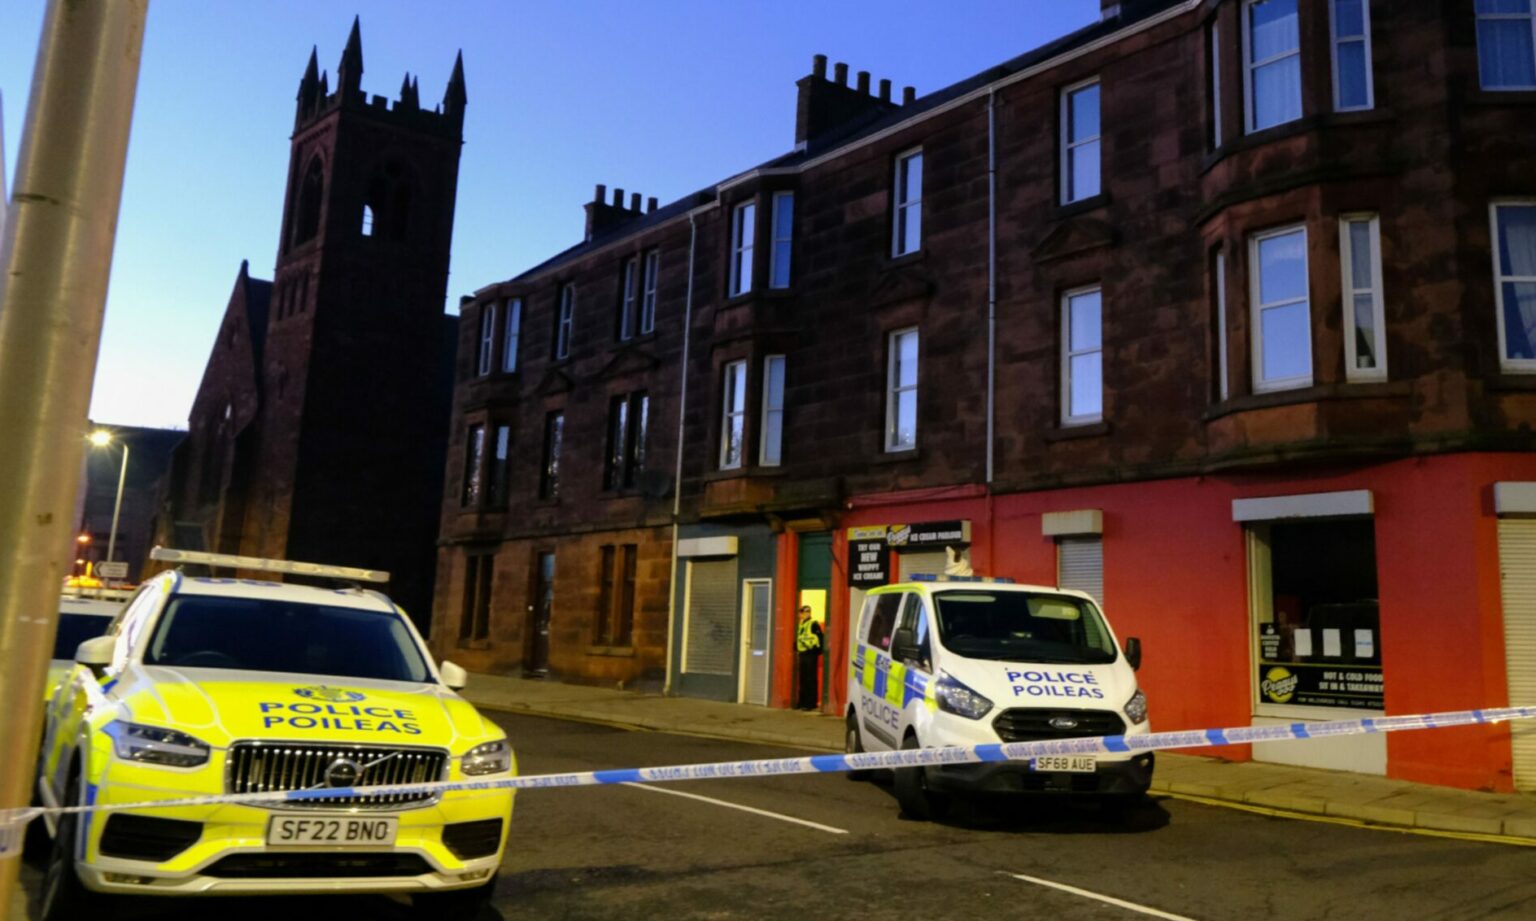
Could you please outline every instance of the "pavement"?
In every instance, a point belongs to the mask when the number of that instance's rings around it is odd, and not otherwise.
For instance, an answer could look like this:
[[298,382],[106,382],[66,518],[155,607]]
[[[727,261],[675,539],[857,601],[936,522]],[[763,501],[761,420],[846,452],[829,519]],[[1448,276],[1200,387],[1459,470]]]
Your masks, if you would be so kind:
[[[1353,773],[1159,752],[1152,792],[1251,810],[1293,814],[1346,823],[1487,838],[1505,843],[1536,846],[1536,795],[1496,794],[1441,787]],[[837,716],[564,683],[554,680],[474,673],[463,696],[482,708],[638,729],[782,746],[807,751],[842,751],[843,721]]]

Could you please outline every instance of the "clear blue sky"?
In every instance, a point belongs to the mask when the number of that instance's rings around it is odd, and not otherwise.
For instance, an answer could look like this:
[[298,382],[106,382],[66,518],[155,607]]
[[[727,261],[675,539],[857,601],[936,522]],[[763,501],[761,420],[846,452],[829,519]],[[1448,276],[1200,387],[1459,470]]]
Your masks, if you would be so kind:
[[[108,423],[183,426],[241,259],[249,259],[256,277],[272,277],[296,88],[312,44],[332,76],[354,14],[362,13],[366,92],[394,96],[407,69],[418,75],[424,105],[439,102],[457,50],[463,48],[469,97],[447,302],[455,310],[459,295],[514,274],[580,239],[582,208],[597,182],[669,201],[792,148],[796,87],[816,52],[926,94],[1098,19],[1097,0],[554,0],[405,2],[305,0],[152,0],[92,415]],[[4,93],[5,164],[14,171],[44,6],[43,0],[0,2],[0,93]]]

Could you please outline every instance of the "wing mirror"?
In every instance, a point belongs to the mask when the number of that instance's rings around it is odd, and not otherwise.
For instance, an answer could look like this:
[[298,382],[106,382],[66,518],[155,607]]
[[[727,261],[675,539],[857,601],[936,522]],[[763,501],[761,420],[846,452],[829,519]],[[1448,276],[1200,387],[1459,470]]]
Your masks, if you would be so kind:
[[449,688],[456,691],[464,689],[468,682],[468,674],[464,668],[448,661],[440,663],[439,670],[443,683]]
[[111,664],[115,652],[116,638],[111,636],[100,636],[83,641],[77,648],[75,655],[75,663],[88,667],[99,677],[107,666]]
[[916,641],[914,631],[908,628],[902,628],[895,631],[891,646],[891,657],[897,661],[914,661],[921,658],[922,652]]
[[1124,651],[1128,664],[1135,670],[1139,670],[1142,659],[1142,650],[1141,641],[1136,637],[1130,637],[1125,640]]

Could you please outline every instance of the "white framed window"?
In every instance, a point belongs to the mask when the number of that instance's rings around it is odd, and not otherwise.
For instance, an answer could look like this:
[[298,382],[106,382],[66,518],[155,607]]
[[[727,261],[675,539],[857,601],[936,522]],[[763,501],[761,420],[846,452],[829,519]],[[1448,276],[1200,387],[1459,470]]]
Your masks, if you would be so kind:
[[507,373],[516,372],[518,365],[523,301],[519,296],[507,300],[506,309],[502,370]]
[[1491,207],[1491,224],[1501,366],[1505,371],[1536,372],[1536,200],[1495,202]]
[[1213,257],[1213,283],[1215,290],[1217,361],[1218,378],[1216,391],[1220,400],[1226,401],[1229,397],[1228,319],[1226,281],[1226,247],[1217,247]]
[[1300,56],[1300,33],[1297,0],[1244,0],[1243,23],[1246,108],[1246,130],[1251,133],[1298,119],[1302,114],[1302,76]]
[[1536,90],[1536,14],[1536,0],[1475,0],[1480,83],[1484,90]]
[[561,287],[554,348],[554,358],[558,360],[569,357],[571,347],[574,322],[574,312],[576,301],[576,291],[574,283],[568,283]]
[[651,250],[644,257],[643,286],[640,320],[640,334],[647,334],[654,331],[656,314],[659,268],[659,250]]
[[764,466],[779,466],[782,459],[782,432],[783,426],[785,371],[786,361],[784,355],[769,355],[764,358],[763,373],[763,391],[759,465]]
[[1249,252],[1253,388],[1257,393],[1308,386],[1313,382],[1306,229],[1298,225],[1256,235],[1250,239]]
[[743,465],[745,432],[747,367],[746,361],[734,361],[725,365],[723,376],[722,401],[722,422],[719,464],[720,469],[738,469]]
[[919,333],[916,327],[891,332],[888,337],[888,363],[885,450],[890,453],[916,449],[917,433],[917,394],[919,363]]
[[900,154],[896,159],[894,199],[892,256],[900,256],[917,251],[921,246],[923,153],[920,148]]
[[1374,214],[1345,215],[1340,221],[1340,255],[1344,317],[1345,361],[1346,379],[1351,380],[1384,380],[1387,375],[1384,310],[1380,244],[1379,217]]
[[791,282],[791,265],[794,215],[794,192],[778,192],[773,195],[772,201],[769,287],[779,289],[790,287]]
[[1062,297],[1061,380],[1062,405],[1061,420],[1063,425],[1078,425],[1099,422],[1103,417],[1102,291],[1099,287],[1066,292]]
[[1369,0],[1330,0],[1331,41],[1332,47],[1334,105],[1337,111],[1369,110],[1374,106]]
[[620,340],[628,340],[634,337],[637,317],[636,312],[638,293],[637,287],[639,280],[639,263],[635,256],[624,261],[622,272],[621,306],[618,331]]
[[1101,168],[1100,85],[1097,77],[1064,89],[1061,94],[1061,202],[1065,204],[1095,196],[1101,192]]
[[496,307],[494,303],[487,303],[482,310],[480,320],[480,334],[477,358],[477,373],[480,377],[490,373],[492,366],[495,337],[496,313]]
[[1211,146],[1213,150],[1221,147],[1223,134],[1222,111],[1221,56],[1221,41],[1219,21],[1213,18],[1207,30],[1207,37],[1210,73],[1209,79],[1211,114]]
[[756,216],[756,202],[749,201],[736,206],[733,212],[732,225],[729,294],[734,296],[749,292],[752,286],[752,272]]
[[361,236],[370,237],[374,235],[375,221],[374,211],[370,205],[365,204],[362,211],[361,228]]

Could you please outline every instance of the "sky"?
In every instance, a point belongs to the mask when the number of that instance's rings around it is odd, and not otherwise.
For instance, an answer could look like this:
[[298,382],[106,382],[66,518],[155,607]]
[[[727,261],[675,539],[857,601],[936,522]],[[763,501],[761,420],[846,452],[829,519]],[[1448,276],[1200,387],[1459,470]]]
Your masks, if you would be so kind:
[[[586,204],[597,182],[668,202],[789,150],[794,144],[795,81],[809,73],[813,53],[827,56],[925,95],[1097,20],[1097,0],[390,0],[153,0],[150,9],[91,418],[112,424],[183,427],[242,259],[257,278],[272,278],[298,81],[313,45],[332,79],[354,15],[361,14],[365,92],[395,97],[406,70],[418,76],[424,106],[440,102],[457,51],[463,50],[469,95],[446,308],[455,311],[459,296],[528,268],[581,239]],[[6,169],[16,166],[45,0],[0,2],[0,89]]]

